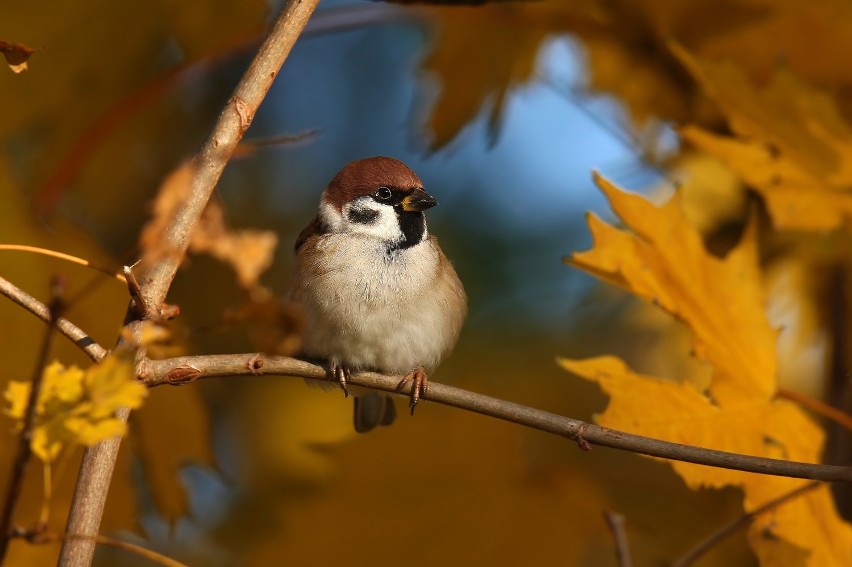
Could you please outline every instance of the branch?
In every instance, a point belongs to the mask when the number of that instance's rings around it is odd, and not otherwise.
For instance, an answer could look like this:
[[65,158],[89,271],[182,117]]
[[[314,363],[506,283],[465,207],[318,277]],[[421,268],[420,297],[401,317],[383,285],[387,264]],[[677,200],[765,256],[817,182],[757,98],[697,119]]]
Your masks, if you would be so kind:
[[212,133],[196,158],[197,167],[188,198],[177,212],[171,226],[164,233],[163,248],[170,252],[155,265],[148,268],[144,276],[140,278],[143,299],[148,306],[160,306],[164,301],[168,290],[187,249],[192,230],[200,217],[227,163],[236,149],[240,140],[252,122],[256,111],[268,91],[290,51],[320,0],[289,0],[266,39],[223,110]]
[[[852,482],[852,467],[806,463],[751,456],[669,442],[618,431],[503,400],[430,381],[427,394],[424,399],[519,424],[573,440],[583,449],[591,444],[614,448],[666,459],[755,473],[816,480]],[[309,361],[279,356],[266,356],[259,354],[235,354],[179,357],[161,360],[144,360],[138,365],[139,378],[149,387],[167,384],[180,385],[204,378],[269,374],[293,376],[316,380],[329,380],[328,368]],[[382,391],[410,394],[410,384],[400,390],[399,385],[403,377],[364,372],[351,377],[352,384]]]
[[[56,329],[83,350],[93,361],[98,362],[106,355],[107,351],[91,338],[87,333],[66,319],[60,318],[55,321]],[[0,294],[6,296],[47,323],[51,324],[51,312],[49,308],[38,300],[15,286],[0,276]]]
[[[320,0],[288,0],[269,34],[220,115],[213,131],[196,158],[194,175],[189,194],[162,234],[160,248],[168,252],[154,264],[145,266],[139,278],[139,299],[149,310],[160,311],[177,270],[184,257],[192,231],[200,217],[226,165],[253,119],[255,113]],[[87,537],[97,535],[121,438],[115,437],[85,450],[65,532],[85,537],[64,540],[58,564],[64,566],[86,566],[91,564],[96,543]],[[131,321],[127,328],[135,335],[139,334],[139,323]],[[126,421],[130,410],[120,410],[116,416]],[[155,319],[159,314],[148,311],[146,317]],[[128,317],[137,317],[132,308],[128,310]]]
[[736,531],[748,525],[759,515],[775,508],[815,488],[821,484],[819,481],[812,481],[780,496],[739,517],[725,525],[700,542],[672,564],[671,567],[687,567],[692,564],[721,541]]

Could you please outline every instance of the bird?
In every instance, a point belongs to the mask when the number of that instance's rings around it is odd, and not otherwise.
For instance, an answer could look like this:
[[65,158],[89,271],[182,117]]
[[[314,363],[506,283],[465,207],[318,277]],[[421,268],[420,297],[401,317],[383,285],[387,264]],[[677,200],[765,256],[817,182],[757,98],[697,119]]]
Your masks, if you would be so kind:
[[[348,397],[350,376],[360,371],[373,371],[404,376],[398,390],[411,382],[410,405],[411,413],[428,391],[428,377],[454,348],[467,314],[467,298],[462,282],[434,236],[427,229],[425,211],[438,204],[414,172],[402,162],[391,157],[375,156],[350,162],[337,173],[322,192],[317,214],[300,233],[295,244],[296,268],[285,297],[303,311],[305,320],[301,350],[302,356],[327,360],[330,373]],[[362,433],[393,422],[396,414],[391,398],[373,393],[355,397],[355,430]]]

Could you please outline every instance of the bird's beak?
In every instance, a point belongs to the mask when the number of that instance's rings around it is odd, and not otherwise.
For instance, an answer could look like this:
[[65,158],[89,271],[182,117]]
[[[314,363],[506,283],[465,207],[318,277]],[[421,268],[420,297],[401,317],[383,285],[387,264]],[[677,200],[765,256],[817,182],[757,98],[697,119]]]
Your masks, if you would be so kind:
[[415,190],[401,201],[402,207],[404,211],[413,212],[421,212],[438,204],[436,199],[425,191],[420,189]]

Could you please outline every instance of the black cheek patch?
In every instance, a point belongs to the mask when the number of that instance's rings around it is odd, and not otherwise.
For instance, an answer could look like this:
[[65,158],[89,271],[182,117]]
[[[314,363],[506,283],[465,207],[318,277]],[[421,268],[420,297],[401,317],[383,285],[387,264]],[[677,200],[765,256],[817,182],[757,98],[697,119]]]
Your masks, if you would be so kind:
[[379,215],[379,212],[371,209],[363,208],[353,207],[348,210],[347,217],[350,222],[361,224],[371,224],[375,222]]

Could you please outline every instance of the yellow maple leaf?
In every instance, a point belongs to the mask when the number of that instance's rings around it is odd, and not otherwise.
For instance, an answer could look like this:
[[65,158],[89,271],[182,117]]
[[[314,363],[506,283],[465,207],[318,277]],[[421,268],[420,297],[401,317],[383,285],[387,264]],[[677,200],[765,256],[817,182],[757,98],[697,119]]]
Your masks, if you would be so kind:
[[24,382],[16,382],[12,381],[7,385],[7,389],[4,393],[4,398],[12,405],[5,409],[5,413],[11,417],[19,420],[24,417],[28,401],[29,393],[29,384]]
[[[72,402],[80,398],[82,390],[81,384],[84,374],[82,370],[73,365],[67,368],[56,360],[45,368],[40,394],[36,410],[37,414],[57,413],[53,405]],[[18,420],[23,420],[29,399],[31,388],[29,382],[19,382],[11,381],[8,385],[4,395],[11,405],[6,411],[7,415]]]
[[[599,384],[610,397],[609,405],[597,421],[606,426],[675,442],[752,455],[818,463],[823,441],[823,431],[796,405],[776,398],[775,331],[769,326],[764,310],[764,294],[757,259],[755,229],[748,228],[737,246],[723,260],[707,254],[698,232],[688,223],[677,194],[666,204],[657,208],[639,196],[624,193],[597,175],[595,180],[632,233],[612,227],[593,217],[588,218],[595,242],[591,250],[573,255],[567,262],[654,303],[684,322],[692,332],[696,356],[714,368],[709,392],[699,391],[694,385],[635,374],[618,358],[604,357],[581,361],[564,359],[559,362],[566,370]],[[852,556],[852,527],[838,517],[828,487],[822,487],[757,518],[748,534],[755,552],[770,565],[773,547],[767,538],[778,538],[809,552],[807,565],[841,565]],[[691,488],[737,486],[744,490],[744,507],[748,511],[801,485],[801,480],[733,471],[677,462],[671,465]]]
[[761,88],[752,84],[741,70],[729,62],[716,62],[700,59],[675,44],[671,49],[704,89],[720,107],[736,137],[718,136],[697,127],[688,127],[681,130],[683,137],[698,148],[719,159],[764,196],[774,223],[778,228],[801,230],[828,230],[849,224],[852,216],[852,130],[832,96],[804,82],[786,68],[776,69],[769,83]]
[[434,48],[423,63],[424,68],[439,80],[441,90],[430,112],[429,121],[432,148],[440,148],[457,136],[462,128],[481,113],[486,114],[490,136],[493,140],[497,133],[512,89],[529,80],[534,75],[537,54],[543,40],[551,33],[558,33],[562,26],[564,15],[572,4],[550,0],[541,2],[519,3],[493,3],[480,6],[431,6],[423,8],[425,12],[437,17],[439,24]]
[[805,83],[785,67],[777,68],[766,86],[761,88],[751,83],[743,72],[729,61],[716,62],[695,57],[674,43],[672,50],[703,88],[721,108],[734,132],[742,138],[760,140],[770,145],[810,172],[824,177],[833,184],[841,184],[852,180],[852,131],[832,98],[826,93]]
[[147,392],[146,387],[135,379],[134,364],[132,354],[127,352],[114,353],[107,357],[100,363],[89,368],[83,380],[88,406],[83,406],[92,420],[111,418],[115,411],[122,407],[127,407],[134,409],[140,406]]
[[[136,381],[132,353],[120,352],[107,356],[104,360],[84,371],[75,366],[66,368],[60,362],[53,362],[45,368],[36,409],[36,419],[32,437],[32,450],[43,462],[50,463],[55,459],[64,447],[73,444],[90,445],[125,432],[125,424],[114,417],[116,410],[122,407],[138,408],[147,393],[146,387]],[[19,421],[24,418],[31,390],[30,382],[9,382],[4,396],[12,405],[5,411],[9,416]]]
[[[713,361],[715,368],[712,390],[713,397],[721,402],[735,404],[744,397],[770,398],[774,393],[774,355],[775,333],[769,326],[763,310],[764,300],[756,258],[754,234],[747,234],[742,243],[723,260],[711,257],[706,253],[701,237],[688,223],[682,211],[678,194],[659,209],[641,197],[621,192],[609,182],[596,175],[595,180],[610,201],[614,211],[635,231],[635,235],[616,229],[591,215],[588,220],[596,245],[592,250],[574,254],[567,262],[656,304],[686,323],[694,333],[696,354],[701,360]],[[725,305],[725,309],[706,310],[708,305]]]
[[718,135],[694,126],[688,126],[680,129],[681,136],[700,150],[719,159],[732,171],[764,197],[773,224],[780,229],[811,231],[831,230],[849,225],[852,220],[852,193],[844,187],[834,187],[823,178],[806,170],[784,155],[772,151],[765,144],[751,140],[744,140]]

